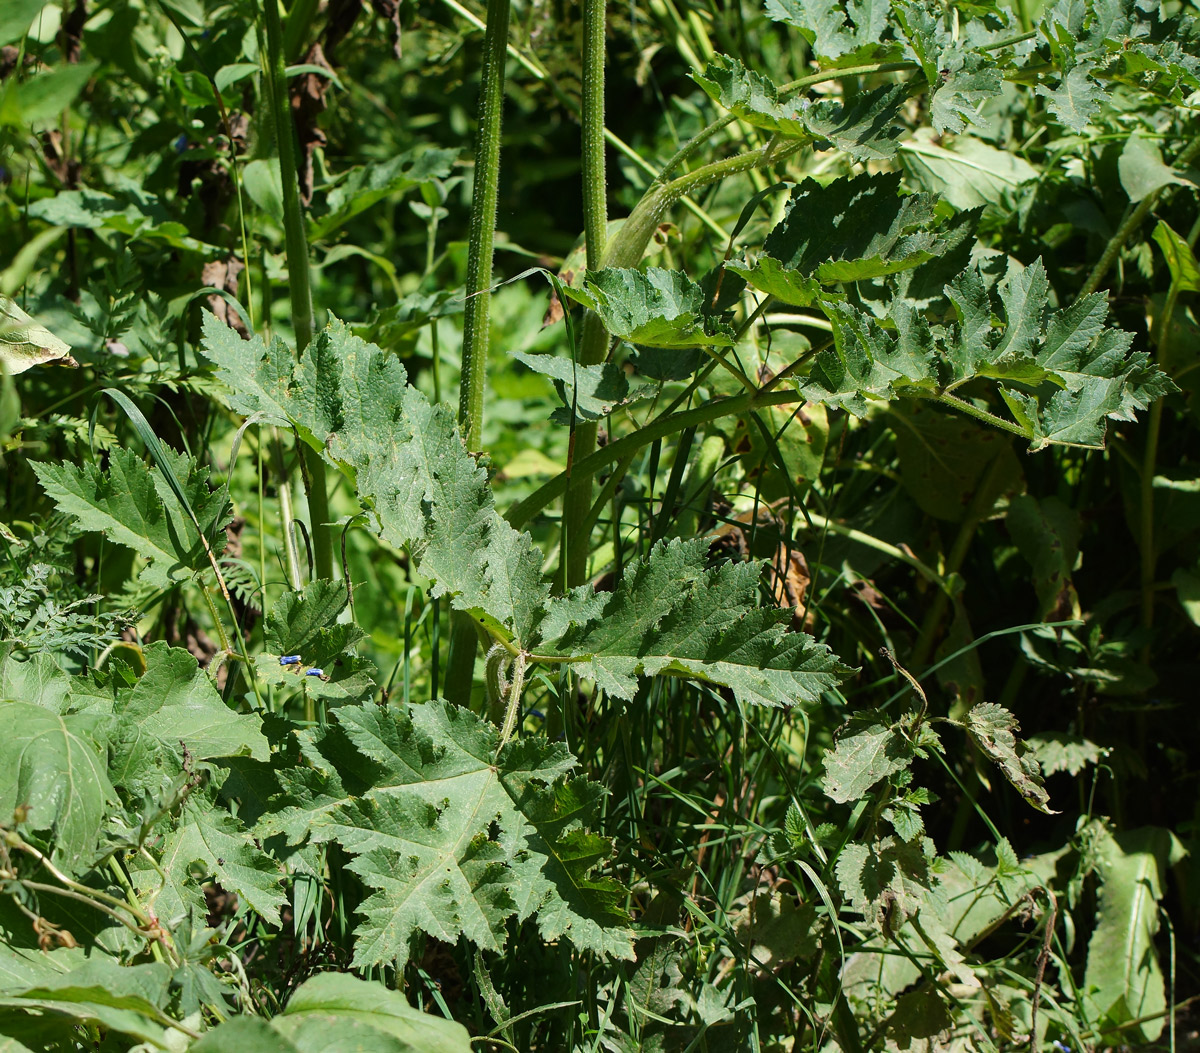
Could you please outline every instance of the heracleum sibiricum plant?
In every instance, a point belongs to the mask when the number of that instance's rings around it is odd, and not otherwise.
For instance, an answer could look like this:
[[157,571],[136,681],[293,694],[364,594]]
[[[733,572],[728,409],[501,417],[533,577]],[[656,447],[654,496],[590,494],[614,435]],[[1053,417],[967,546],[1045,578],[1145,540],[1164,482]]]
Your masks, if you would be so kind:
[[[975,649],[963,602],[966,550],[1001,508],[1016,554],[1032,563],[1041,623],[1024,625],[1027,661],[1051,668],[1037,641],[1102,650],[1103,640],[1071,637],[1078,526],[1058,497],[1016,493],[1022,461],[998,453],[970,478],[962,508],[927,484],[924,501],[961,528],[948,555],[874,536],[816,501],[823,457],[783,448],[796,419],[839,420],[841,446],[885,419],[953,482],[955,450],[1018,438],[1033,459],[1104,450],[1114,428],[1151,411],[1139,483],[1140,627],[1155,624],[1158,459],[1180,299],[1200,286],[1190,237],[1157,228],[1171,277],[1145,351],[1113,317],[1103,281],[1115,266],[1148,266],[1126,250],[1158,203],[1168,202],[1200,146],[1185,120],[1200,86],[1200,35],[1186,11],[1121,0],[1045,6],[780,0],[736,6],[740,29],[711,10],[653,0],[646,9],[693,65],[690,112],[712,118],[655,165],[606,127],[606,47],[616,30],[645,31],[599,0],[580,5],[578,102],[527,47],[538,5],[486,4],[457,412],[368,334],[423,340],[439,378],[449,299],[435,285],[458,257],[421,244],[430,272],[412,275],[338,232],[370,207],[422,187],[427,215],[447,201],[450,155],[432,149],[333,173],[315,117],[341,79],[318,42],[303,55],[316,4],[167,5],[166,14],[108,10],[185,47],[154,74],[183,112],[221,114],[195,179],[247,195],[218,287],[129,314],[98,350],[72,348],[12,298],[55,233],[0,274],[0,297],[20,330],[0,336],[6,394],[54,360],[84,365],[81,395],[106,394],[133,446],[75,419],[78,458],[40,457],[0,400],[5,458],[24,458],[58,519],[24,541],[0,522],[17,585],[0,581],[0,1048],[238,1051],[544,1049],[1082,1049],[1159,1038],[1176,992],[1156,953],[1165,871],[1183,857],[1169,830],[1116,830],[1081,800],[1075,834],[1063,849],[1022,858],[978,792],[999,774],[1038,820],[1077,806],[1050,796],[1042,773],[1100,771],[1106,753],[1077,727],[1026,745],[1009,707],[971,693]],[[500,172],[506,76],[511,61],[580,115],[582,266],[551,275],[563,353],[502,349],[555,387],[562,467],[512,501],[484,446],[488,385],[503,381],[490,347]],[[1026,235],[1034,202],[1012,221],[922,182],[918,168],[956,156],[946,145],[1018,106],[1066,154],[1102,121],[1139,121],[1174,153],[1126,147],[1130,205],[1071,297],[1052,260],[994,248]],[[793,531],[857,543],[913,569],[934,594],[910,655],[884,652],[897,694],[848,710],[861,653],[839,655]],[[78,267],[80,235],[131,258],[140,238],[214,262],[219,256],[124,175],[117,194],[78,189],[68,164],[23,219],[69,229],[68,265]],[[97,116],[104,74],[77,60],[82,30],[65,21],[60,64],[5,81],[4,125],[38,135],[51,168],[87,84]],[[386,273],[401,304],[369,325],[313,320],[338,266],[354,256]],[[45,585],[73,546],[78,566],[140,609],[119,639],[115,602],[85,618],[91,591],[52,604]],[[627,216],[613,224],[607,150],[652,170]],[[386,607],[399,654],[391,673],[369,660],[360,606]],[[685,206],[722,236],[694,252],[670,250],[670,223]],[[45,46],[34,1],[0,15],[3,43]],[[787,39],[805,73],[786,83],[748,44]],[[726,502],[714,482],[729,466],[756,458],[749,504]],[[821,337],[765,348],[774,312]],[[322,36],[331,55],[354,19],[331,4]],[[958,816],[932,822],[937,787],[960,791]],[[978,819],[990,840],[977,854],[963,850],[962,829]],[[887,606],[845,558],[884,633]],[[188,391],[197,427],[176,424],[175,389]],[[1074,962],[1075,919],[1088,913],[1086,962]],[[245,29],[205,43],[218,14]],[[949,669],[947,706],[932,697],[932,674]],[[467,6],[426,5],[480,25]],[[400,32],[407,8],[378,3]],[[927,666],[943,633],[955,648]]]

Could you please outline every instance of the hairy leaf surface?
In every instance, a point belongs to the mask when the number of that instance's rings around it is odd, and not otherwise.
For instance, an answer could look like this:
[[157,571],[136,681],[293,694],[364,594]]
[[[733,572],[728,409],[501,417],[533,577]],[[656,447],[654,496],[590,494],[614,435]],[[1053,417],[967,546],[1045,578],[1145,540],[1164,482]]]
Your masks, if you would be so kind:
[[[531,738],[508,743],[497,758],[498,730],[466,711],[438,702],[408,706],[403,714],[371,707],[342,707],[336,711],[336,733],[314,742],[310,777],[288,783],[275,811],[259,823],[264,832],[287,831],[290,837],[337,842],[355,857],[351,867],[374,892],[362,905],[356,933],[355,963],[365,966],[408,956],[409,939],[419,931],[450,942],[462,934],[484,949],[499,950],[506,940],[506,919],[534,916],[545,939],[568,938],[579,947],[618,957],[632,956],[631,934],[626,926],[620,885],[590,873],[611,854],[610,842],[585,831],[595,818],[601,790],[591,782],[567,777],[575,762],[563,746]],[[362,779],[364,764],[371,771],[367,789],[352,794],[345,788]]]

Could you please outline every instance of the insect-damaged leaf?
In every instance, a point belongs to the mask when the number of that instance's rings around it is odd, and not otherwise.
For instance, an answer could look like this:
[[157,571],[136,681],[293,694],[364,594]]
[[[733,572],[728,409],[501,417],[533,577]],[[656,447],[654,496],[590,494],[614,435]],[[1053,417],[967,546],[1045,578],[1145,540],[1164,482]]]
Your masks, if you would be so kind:
[[1017,720],[1008,710],[994,703],[980,703],[969,711],[964,720],[964,725],[981,751],[999,766],[1004,775],[1013,786],[1033,807],[1047,814],[1057,814],[1049,805],[1049,797],[1043,785],[1041,769],[1035,757],[1015,735],[1019,728]]

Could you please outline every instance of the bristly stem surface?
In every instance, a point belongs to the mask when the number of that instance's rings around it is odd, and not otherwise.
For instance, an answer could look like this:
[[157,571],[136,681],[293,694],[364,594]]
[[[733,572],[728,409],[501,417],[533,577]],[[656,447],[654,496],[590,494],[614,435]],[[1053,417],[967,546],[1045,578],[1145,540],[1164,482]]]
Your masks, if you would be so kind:
[[511,0],[489,0],[488,5],[476,146],[466,286],[459,412],[459,421],[466,447],[474,453],[480,449],[483,417],[483,399],[486,377],[494,234],[497,205],[506,51]]
[[[287,92],[287,80],[282,27],[277,2],[264,0],[261,4],[267,39],[266,81],[280,164],[288,280],[297,357],[303,353],[313,337],[314,316],[305,222],[299,191],[296,145]],[[315,451],[303,446],[301,451],[311,522],[316,577],[330,579],[333,575],[333,551],[325,463]]]
[[[497,208],[500,152],[510,0],[489,0],[485,33],[469,241],[458,419],[465,447],[472,452],[480,450],[484,412],[483,405],[487,366],[494,235]],[[452,612],[445,695],[450,702],[466,707],[469,703],[474,674],[477,634],[473,622],[462,612]]]

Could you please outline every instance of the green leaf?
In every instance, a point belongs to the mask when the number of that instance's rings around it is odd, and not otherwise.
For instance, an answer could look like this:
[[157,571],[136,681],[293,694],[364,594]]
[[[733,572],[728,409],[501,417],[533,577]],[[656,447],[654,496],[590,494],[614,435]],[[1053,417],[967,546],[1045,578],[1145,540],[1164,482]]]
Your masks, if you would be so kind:
[[78,368],[78,362],[70,355],[72,348],[23,311],[9,297],[0,295],[0,373],[9,376],[21,373],[37,365],[55,363]]
[[91,714],[59,715],[37,705],[20,701],[0,701],[0,720],[6,732],[0,739],[0,822],[8,824],[19,806],[28,810],[23,825],[32,831],[49,832],[54,839],[53,859],[60,867],[72,872],[90,863],[98,842],[103,818],[115,793],[107,775],[103,746],[104,718]]
[[1045,732],[1029,737],[1027,745],[1039,763],[1043,773],[1047,775],[1064,772],[1074,776],[1090,764],[1096,764],[1107,751],[1089,740],[1080,736],[1059,732]]
[[1096,846],[1102,880],[1096,924],[1089,945],[1082,990],[1102,1038],[1111,1029],[1125,1024],[1117,1034],[1125,1041],[1155,1042],[1161,1034],[1167,1009],[1164,980],[1155,947],[1165,872],[1172,847],[1170,831],[1155,827],[1146,827],[1114,835],[1103,829]]
[[219,1026],[203,1035],[200,1039],[189,1047],[190,1053],[302,1053],[301,1049],[263,1019],[253,1016],[238,1016],[223,1022]]
[[935,878],[930,866],[932,847],[927,838],[910,843],[888,836],[872,843],[850,842],[839,853],[835,866],[838,884],[851,907],[868,918],[886,932],[894,932],[908,919],[917,914],[926,903],[934,888]]
[[608,331],[615,336],[633,343],[660,347],[733,346],[733,331],[705,316],[704,292],[681,271],[648,268],[644,271],[631,268],[608,268],[587,272],[582,290],[564,286],[566,293],[597,312]]
[[825,768],[823,787],[827,795],[840,804],[860,800],[872,786],[891,775],[908,767],[915,755],[913,745],[900,727],[877,710],[870,710],[854,715],[838,732],[833,750],[826,753],[823,759]]
[[1016,153],[998,149],[968,136],[940,139],[929,129],[919,129],[900,146],[900,160],[913,185],[937,194],[954,207],[965,210],[989,205],[998,210],[1012,211],[1017,189],[1038,177],[1039,171]]
[[[207,674],[199,668],[194,655],[158,640],[144,649],[146,670],[130,690],[118,692],[112,711],[119,721],[111,736],[109,772],[114,784],[132,793],[159,788],[163,777],[173,777],[182,772],[185,748],[194,760],[202,761],[225,757],[244,756],[265,761],[270,751],[258,716],[236,713],[225,704]],[[164,759],[170,757],[174,763],[165,770]]]
[[894,339],[871,317],[842,302],[823,299],[819,306],[830,320],[834,338],[834,347],[820,352],[815,358],[808,376],[799,383],[800,391],[810,401],[844,408],[858,416],[866,415],[869,399],[889,400],[905,393],[916,394],[916,389],[934,389],[937,385],[933,332],[905,303],[896,302],[891,316],[897,330]]
[[[412,1008],[400,993],[346,974],[322,973],[305,982],[291,996],[284,1011],[272,1019],[271,1026],[288,1038],[302,1051],[344,1049],[353,1042],[358,1048],[389,1053],[469,1053],[471,1046],[467,1030],[461,1024]],[[315,1047],[308,1037],[312,1029],[328,1028],[331,1034],[341,1033],[341,1041],[336,1047],[323,1044]]]
[[1022,481],[1022,466],[1014,450],[1011,437],[993,428],[985,428],[963,417],[936,411],[919,402],[898,404],[891,411],[902,485],[907,493],[926,514],[948,522],[961,522],[973,507],[986,517],[1002,496],[1019,488]]
[[0,12],[0,46],[9,45],[21,39],[30,28],[33,21],[47,5],[47,0],[9,0]]
[[877,59],[885,48],[882,39],[887,28],[889,5],[878,0],[851,0],[847,4],[837,0],[767,0],[766,12],[769,17],[786,23],[797,29],[813,47],[814,54],[834,59],[852,55],[855,61],[865,62]]
[[563,405],[554,411],[550,420],[569,426],[573,409],[579,420],[592,421],[606,417],[619,408],[653,396],[657,389],[649,385],[631,386],[627,375],[622,367],[612,362],[587,366],[576,363],[567,358],[550,354],[528,354],[514,350],[510,355],[531,369],[552,379]]
[[[353,648],[366,634],[355,624],[337,620],[347,605],[346,585],[316,578],[300,592],[285,592],[273,605],[265,620],[264,645],[266,652],[255,656],[255,672],[264,683],[294,687],[303,686],[312,696],[341,701],[359,700],[374,689],[370,662],[355,654]],[[300,657],[296,664],[281,664],[281,656]],[[321,671],[316,675],[307,675],[314,669]]]
[[1168,185],[1181,184],[1188,182],[1163,162],[1160,149],[1155,141],[1135,133],[1127,139],[1118,161],[1118,171],[1121,183],[1131,202],[1137,202]]
[[1008,781],[1033,807],[1047,814],[1058,814],[1048,806],[1049,797],[1042,783],[1042,774],[1036,759],[1015,735],[1019,728],[1016,718],[1006,709],[993,703],[978,703],[967,714],[963,723],[977,746],[986,756],[999,766]]
[[452,409],[431,405],[425,395],[410,386],[400,363],[335,322],[317,335],[298,363],[280,341],[268,348],[259,338],[244,340],[209,314],[205,317],[202,350],[217,366],[217,375],[227,388],[226,402],[245,415],[263,413],[292,422],[305,442],[355,479],[359,496],[373,512],[377,531],[390,543],[413,550],[420,573],[436,581],[436,595],[450,594],[455,607],[476,611],[496,628],[504,627],[519,645],[529,648],[548,588],[541,579],[542,558],[527,534],[519,534],[496,512],[485,472],[462,446]]
[[1082,62],[1070,69],[1061,79],[1057,87],[1038,86],[1035,93],[1048,99],[1048,108],[1055,118],[1077,133],[1083,133],[1093,118],[1099,113],[1106,93],[1092,78],[1097,68],[1090,63]]
[[283,190],[278,158],[253,160],[246,164],[242,172],[242,178],[244,189],[256,206],[282,226],[284,219]]
[[99,66],[97,61],[70,63],[36,74],[18,85],[16,91],[16,99],[19,110],[19,119],[8,118],[7,124],[30,125],[50,120],[59,120],[64,110],[69,108]]
[[1189,243],[1164,222],[1160,220],[1156,227],[1153,235],[1167,261],[1172,283],[1181,291],[1200,291],[1200,267]]
[[850,155],[854,160],[862,163],[888,159],[896,155],[900,112],[908,97],[908,86],[898,84],[861,93],[848,102],[841,103],[826,99],[815,102],[805,111],[805,125],[815,138],[828,141],[833,147]]
[[[484,949],[499,950],[506,940],[506,919],[536,916],[544,939],[568,938],[578,947],[621,958],[632,958],[631,937],[621,905],[624,893],[616,883],[589,873],[611,854],[611,843],[584,830],[596,818],[601,788],[584,780],[566,778],[575,763],[563,746],[535,739],[512,740],[496,757],[499,731],[470,713],[441,702],[407,706],[403,714],[373,706],[345,706],[335,711],[336,725],[316,745],[313,760],[319,767],[302,779],[284,778],[285,793],[260,825],[264,832],[282,830],[320,842],[335,840],[355,858],[349,867],[375,892],[360,906],[354,962],[360,967],[408,957],[409,939],[420,930],[451,943],[461,934]],[[347,790],[369,774],[365,789]]]
[[727,268],[757,287],[792,305],[808,306],[820,295],[817,286],[874,278],[914,267],[936,256],[944,246],[935,234],[925,229],[933,223],[935,200],[929,195],[899,195],[900,173],[863,174],[853,178],[838,179],[824,187],[809,178],[795,188],[783,219],[766,237],[761,258],[750,264],[729,263]]
[[159,1048],[168,1048],[168,1032],[161,1022],[165,1016],[161,1007],[167,1003],[171,972],[165,965],[158,963],[123,965],[101,954],[57,978],[47,978],[35,986],[0,995],[0,1007],[35,1012],[49,1020],[61,1015],[79,1022],[98,1024],[105,1029],[134,1037]]
[[754,563],[727,563],[711,570],[707,568],[708,542],[704,539],[658,543],[647,558],[630,564],[614,593],[596,596],[588,585],[550,603],[543,631],[548,643],[538,652],[577,659],[580,672],[595,679],[601,690],[631,700],[639,677],[668,673],[730,688],[738,702],[775,706],[818,702],[822,692],[834,687],[851,673],[829,650],[806,634],[787,631],[791,612],[757,605],[761,567]]
[[457,150],[447,149],[408,150],[386,161],[375,162],[353,169],[342,177],[325,197],[325,213],[315,217],[310,223],[310,236],[313,241],[323,240],[355,216],[388,197],[401,194],[431,180],[447,177],[458,155]]
[[806,101],[795,100],[781,103],[774,85],[765,77],[745,67],[738,59],[717,53],[709,62],[703,74],[694,72],[690,75],[712,99],[747,123],[790,138],[811,138],[810,133],[804,123],[803,114],[810,104]]
[[[166,588],[210,566],[206,550],[192,522],[158,468],[149,468],[134,451],[119,447],[112,450],[106,474],[94,462],[83,465],[32,463],[36,476],[61,511],[73,517],[84,530],[102,531],[109,539],[133,550],[150,561],[144,579],[155,588]],[[224,492],[208,488],[208,469],[199,467],[191,457],[167,449],[167,455],[215,555],[223,551],[225,540],[221,529],[232,515]]]
[[173,826],[165,835],[158,853],[158,867],[153,867],[139,856],[131,856],[129,865],[133,882],[141,895],[151,898],[158,916],[171,925],[189,913],[203,918],[207,911],[202,885],[209,880],[238,897],[240,907],[253,909],[272,925],[280,925],[280,909],[286,902],[279,865],[261,851],[238,820],[217,804],[210,790],[195,790],[187,797]]

